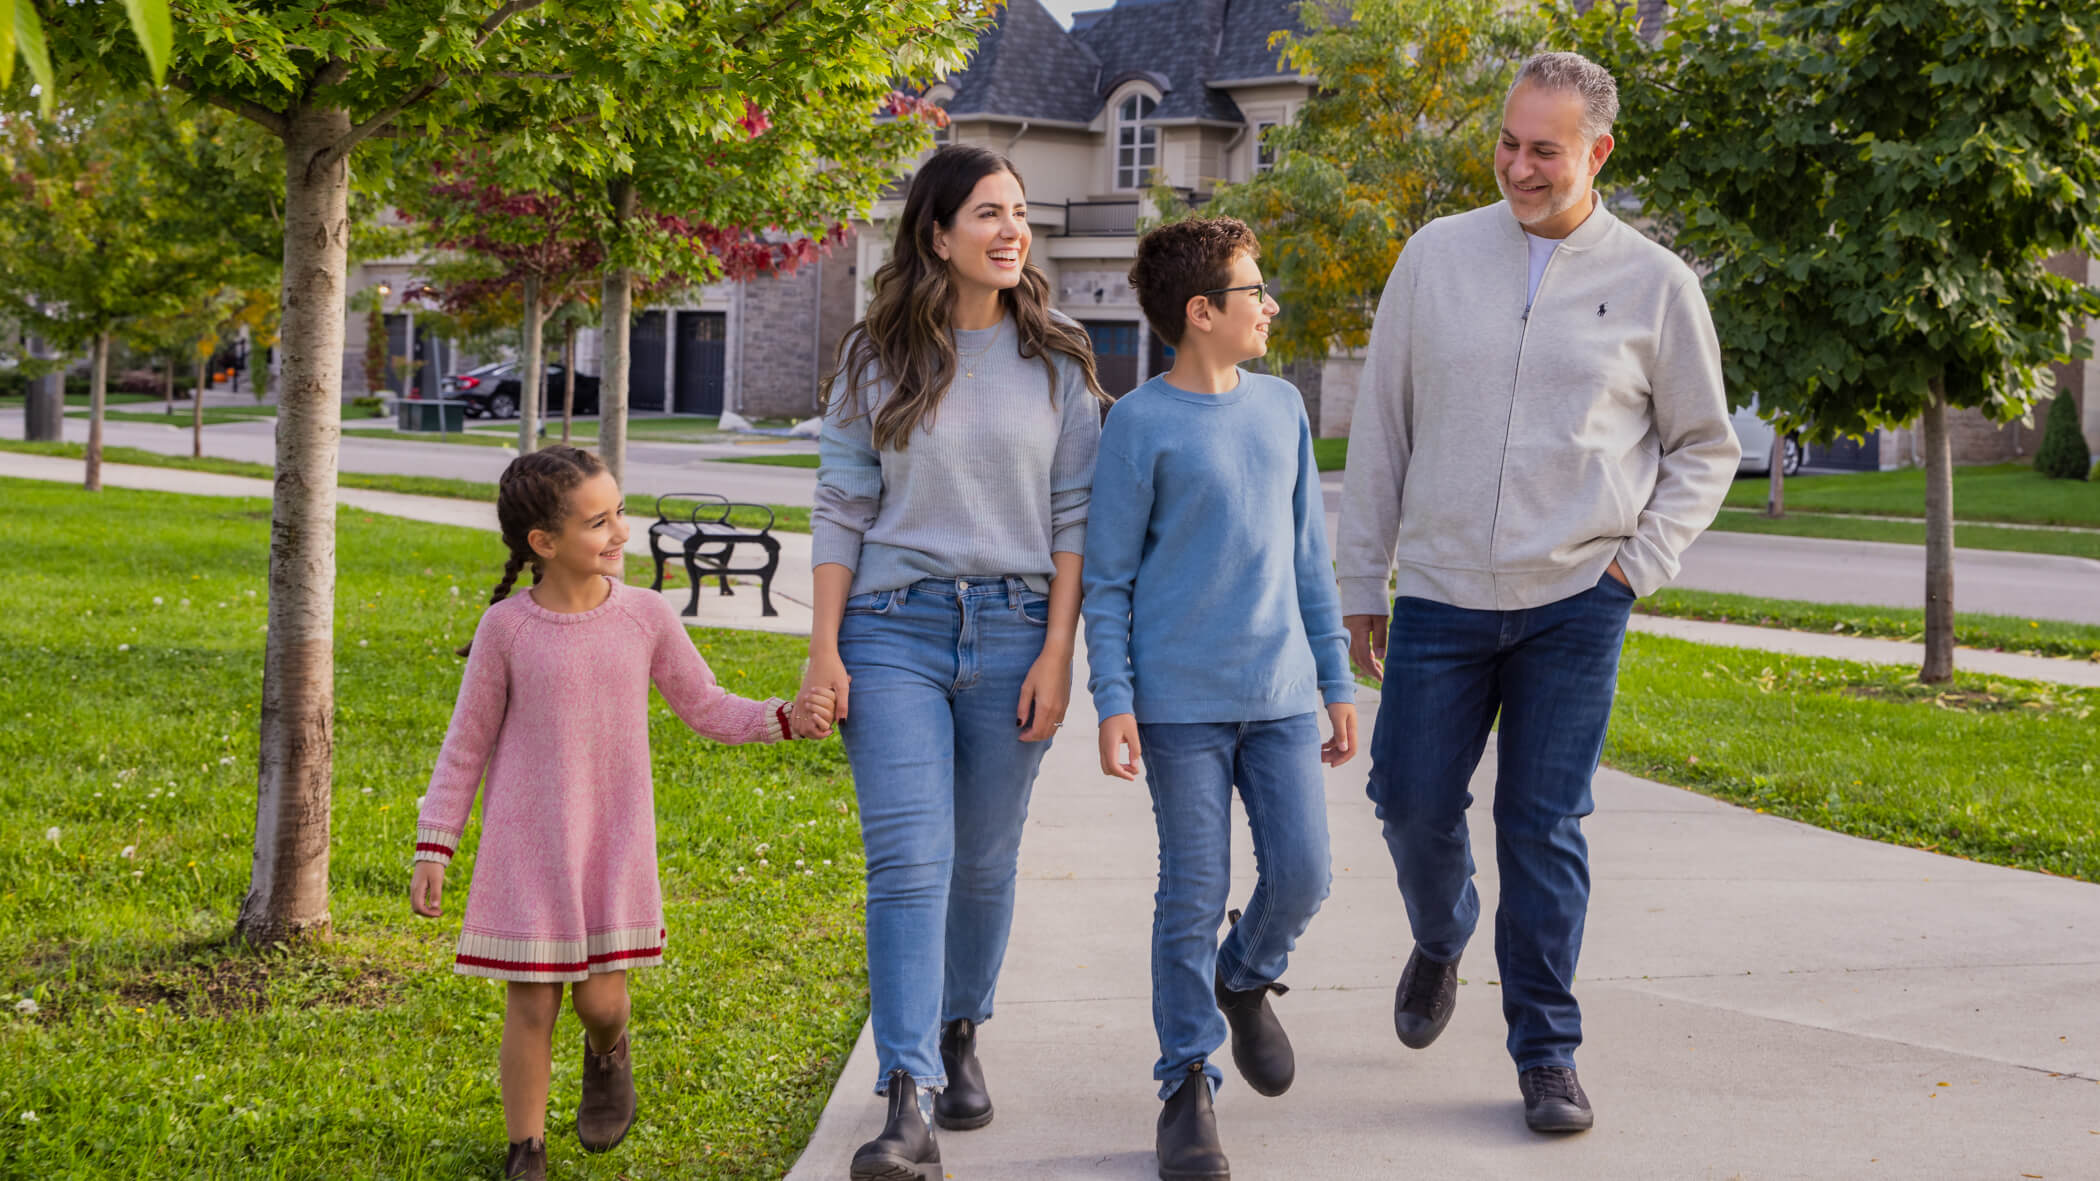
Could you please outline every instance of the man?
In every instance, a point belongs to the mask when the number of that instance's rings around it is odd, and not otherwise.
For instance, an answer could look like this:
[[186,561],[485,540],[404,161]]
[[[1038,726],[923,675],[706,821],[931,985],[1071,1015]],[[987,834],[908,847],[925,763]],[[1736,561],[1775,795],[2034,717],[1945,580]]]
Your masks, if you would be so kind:
[[[1610,214],[1592,188],[1611,151],[1618,92],[1609,72],[1574,53],[1546,53],[1525,62],[1507,98],[1495,167],[1504,202],[1434,222],[1413,235],[1395,266],[1377,312],[1353,425],[1338,545],[1339,584],[1354,663],[1386,684],[1372,739],[1370,781],[1416,943],[1396,991],[1395,1028],[1405,1045],[1425,1049],[1449,1022],[1457,997],[1458,963],[1480,913],[1466,826],[1469,784],[1491,728],[1499,726],[1494,814],[1501,895],[1494,924],[1503,1008],[1529,1126],[1536,1131],[1584,1131],[1594,1118],[1573,1066],[1581,1019],[1572,990],[1590,886],[1581,819],[1592,810],[1591,781],[1604,742],[1629,607],[1676,576],[1681,554],[1716,515],[1741,453],[1728,422],[1718,345],[1697,276],[1677,258]],[[1388,632],[1387,586],[1398,575]]]

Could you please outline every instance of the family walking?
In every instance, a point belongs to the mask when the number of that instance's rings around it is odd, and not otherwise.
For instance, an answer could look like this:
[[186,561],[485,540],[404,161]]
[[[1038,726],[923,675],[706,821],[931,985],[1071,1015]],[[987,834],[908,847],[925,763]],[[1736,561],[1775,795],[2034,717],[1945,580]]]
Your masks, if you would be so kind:
[[[1588,1129],[1594,1117],[1573,1065],[1582,1025],[1573,987],[1590,885],[1583,833],[1631,604],[1675,577],[1681,553],[1711,521],[1737,465],[1716,340],[1697,276],[1606,208],[1591,186],[1611,152],[1617,90],[1608,72],[1571,53],[1528,60],[1508,95],[1494,161],[1502,203],[1435,221],[1409,237],[1380,300],[1356,402],[1338,540],[1331,555],[1310,420],[1293,385],[1240,367],[1263,356],[1279,303],[1262,277],[1260,242],[1237,220],[1194,218],[1141,239],[1129,277],[1150,327],[1173,349],[1171,368],[1130,391],[1103,391],[1086,332],[1054,310],[1031,247],[1024,181],[1004,158],[978,147],[942,147],[915,174],[864,319],[846,336],[826,399],[813,527],[814,616],[807,672],[791,703],[725,694],[661,597],[622,584],[620,490],[589,453],[560,447],[519,458],[504,475],[498,509],[511,559],[472,644],[456,712],[418,822],[413,905],[437,915],[445,870],[485,778],[484,822],[455,970],[509,982],[500,1067],[511,1177],[544,1177],[551,1035],[565,983],[586,1034],[576,1134],[594,1152],[617,1145],[636,1115],[625,974],[665,955],[646,729],[651,684],[694,730],[726,743],[840,736],[854,776],[865,853],[869,1013],[887,1119],[850,1161],[853,1181],[941,1179],[939,1135],[985,1127],[998,1112],[980,1057],[1012,924],[1018,857],[1033,781],[1067,714],[1082,623],[1102,774],[1148,785],[1160,849],[1151,941],[1159,1177],[1225,1179],[1231,1172],[1213,1105],[1227,1045],[1236,1074],[1262,1096],[1286,1093],[1299,1069],[1282,1017],[1290,957],[1331,885],[1323,773],[1357,754],[1356,673],[1382,684],[1367,772],[1414,941],[1393,1002],[1398,1040],[1426,1049],[1452,1019],[1460,962],[1480,917],[1466,822],[1468,787],[1491,733],[1497,737],[1494,949],[1524,1120],[1541,1133]],[[1231,910],[1231,801],[1237,791],[1254,840],[1255,888]]]

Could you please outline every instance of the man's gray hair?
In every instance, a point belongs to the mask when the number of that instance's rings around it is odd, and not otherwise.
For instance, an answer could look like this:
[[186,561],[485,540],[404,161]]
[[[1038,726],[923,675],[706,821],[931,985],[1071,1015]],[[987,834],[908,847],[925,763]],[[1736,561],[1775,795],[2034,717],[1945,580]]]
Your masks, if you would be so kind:
[[1579,54],[1571,52],[1547,52],[1534,55],[1522,64],[1511,87],[1511,91],[1528,82],[1550,89],[1576,93],[1583,99],[1585,110],[1580,131],[1586,140],[1593,142],[1611,130],[1619,110],[1618,87],[1609,70]]

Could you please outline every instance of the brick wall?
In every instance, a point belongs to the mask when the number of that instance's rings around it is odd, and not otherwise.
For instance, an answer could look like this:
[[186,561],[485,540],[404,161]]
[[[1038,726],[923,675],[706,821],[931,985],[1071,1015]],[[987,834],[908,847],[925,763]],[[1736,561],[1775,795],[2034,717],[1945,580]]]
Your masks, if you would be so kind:
[[742,293],[740,334],[741,390],[736,409],[748,418],[779,417],[802,419],[813,413],[822,368],[818,352],[820,268],[814,263],[787,277],[763,277],[747,282]]

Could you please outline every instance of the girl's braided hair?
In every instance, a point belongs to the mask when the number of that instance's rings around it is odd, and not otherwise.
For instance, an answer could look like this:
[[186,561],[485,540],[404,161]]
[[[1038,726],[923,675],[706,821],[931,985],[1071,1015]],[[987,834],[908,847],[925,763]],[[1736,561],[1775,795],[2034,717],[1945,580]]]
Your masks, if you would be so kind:
[[[520,572],[530,566],[534,585],[541,579],[542,561],[530,546],[529,537],[534,530],[558,533],[566,515],[568,494],[589,478],[606,470],[601,460],[591,452],[565,445],[557,445],[516,457],[500,475],[497,511],[502,537],[509,552],[501,580],[496,584],[488,604],[492,606],[508,597]],[[456,651],[463,658],[471,651],[471,641]]]

